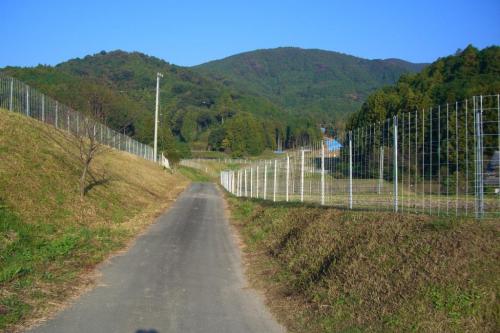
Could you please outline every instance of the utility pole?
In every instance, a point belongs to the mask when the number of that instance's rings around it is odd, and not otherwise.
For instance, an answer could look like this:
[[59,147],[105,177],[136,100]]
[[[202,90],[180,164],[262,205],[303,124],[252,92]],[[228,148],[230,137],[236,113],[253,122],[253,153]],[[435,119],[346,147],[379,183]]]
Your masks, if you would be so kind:
[[157,75],[156,96],[155,120],[154,133],[154,161],[157,162],[157,148],[158,128],[158,123],[159,103],[159,90],[160,80],[163,76],[162,74],[158,72]]

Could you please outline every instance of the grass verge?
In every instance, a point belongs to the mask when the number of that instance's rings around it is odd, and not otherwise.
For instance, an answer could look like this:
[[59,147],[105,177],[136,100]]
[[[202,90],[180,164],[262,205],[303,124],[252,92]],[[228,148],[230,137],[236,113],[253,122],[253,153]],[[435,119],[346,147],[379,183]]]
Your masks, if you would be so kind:
[[180,166],[177,170],[181,174],[192,181],[197,182],[209,182],[213,180],[209,175],[202,171],[194,168],[184,166]]
[[480,222],[469,220],[456,220],[425,216],[372,212],[356,212],[295,204],[278,204],[228,197],[234,223],[243,237],[250,278],[254,285],[266,293],[268,304],[277,317],[292,332],[422,332],[498,332],[500,326],[499,283],[500,271],[499,221]]
[[91,273],[95,267],[112,253],[123,248],[167,207],[187,185],[189,180],[181,174],[170,174],[151,163],[129,154],[111,150],[97,156],[91,171],[96,179],[82,202],[79,196],[78,183],[80,171],[75,153],[61,147],[70,147],[69,141],[72,137],[51,127],[26,117],[0,110],[0,330],[16,331],[31,324],[34,320],[48,316],[65,304],[68,299],[78,294],[93,283]]

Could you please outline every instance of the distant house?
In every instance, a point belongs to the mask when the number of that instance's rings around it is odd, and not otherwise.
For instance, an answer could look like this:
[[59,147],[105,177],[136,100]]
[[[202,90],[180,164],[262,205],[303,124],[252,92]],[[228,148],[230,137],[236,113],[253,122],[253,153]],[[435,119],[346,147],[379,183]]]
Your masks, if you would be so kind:
[[342,144],[335,139],[326,137],[324,139],[325,146],[327,157],[337,157],[340,155],[340,151],[343,146]]

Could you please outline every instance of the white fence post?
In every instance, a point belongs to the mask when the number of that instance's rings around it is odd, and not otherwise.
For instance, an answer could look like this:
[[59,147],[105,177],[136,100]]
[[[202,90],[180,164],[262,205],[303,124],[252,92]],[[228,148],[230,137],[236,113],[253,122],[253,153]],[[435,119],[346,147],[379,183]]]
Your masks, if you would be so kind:
[[324,205],[325,203],[325,150],[324,143],[322,143],[321,149],[321,205]]
[[394,194],[394,211],[398,213],[398,120],[397,116],[394,116],[393,121],[394,134],[393,135],[393,156],[394,160],[393,165],[393,172]]
[[29,88],[26,84],[25,89],[26,87],[26,109],[25,111],[27,116],[30,116],[30,112],[29,107],[30,109],[29,100]]
[[13,90],[14,80],[15,79],[11,78],[10,87],[10,92],[9,107],[9,111],[13,112]]
[[384,148],[385,147],[381,146],[379,151],[379,177],[377,193],[381,195],[381,191],[383,184],[384,165]]
[[256,166],[256,198],[259,198],[259,166]]
[[286,200],[288,203],[289,199],[289,180],[290,162],[289,157],[287,154],[286,163]]
[[45,122],[45,95],[42,94],[42,122]]
[[302,203],[304,200],[304,170],[305,150],[303,149],[301,149],[301,192],[300,199]]
[[274,163],[274,171],[273,178],[274,176],[273,185],[273,202],[277,201],[276,200],[277,181],[277,161],[275,158]]
[[267,162],[266,160],[264,167],[264,188],[263,199],[266,200],[267,194]]
[[250,198],[253,198],[253,168],[250,168]]
[[480,96],[479,100],[474,96],[474,107],[475,137],[475,206],[475,218],[482,218],[484,214],[484,200],[483,165],[483,139],[482,108],[482,96]]
[[352,171],[353,167],[352,158],[352,131],[350,131],[349,134],[349,209],[352,209],[353,207],[353,190]]
[[58,127],[58,103],[56,100],[55,111],[55,125],[57,129]]
[[247,197],[247,170],[245,167],[244,174],[244,196]]

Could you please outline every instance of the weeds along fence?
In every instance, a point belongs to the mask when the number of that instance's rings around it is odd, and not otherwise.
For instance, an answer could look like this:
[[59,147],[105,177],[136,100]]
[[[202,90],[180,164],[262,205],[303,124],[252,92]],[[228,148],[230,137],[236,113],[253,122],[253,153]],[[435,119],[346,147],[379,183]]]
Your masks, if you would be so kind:
[[[0,75],[0,108],[19,113],[51,125],[74,135],[83,134],[85,130],[83,127],[91,121],[86,116],[55,100],[47,96],[35,89],[14,78]],[[95,137],[97,141],[104,145],[133,154],[150,161],[155,161],[153,148],[137,141],[102,124],[95,122]]]
[[338,138],[326,138],[321,142],[299,149],[285,152],[282,158],[254,162],[235,170],[225,170],[220,173],[220,182],[226,190],[237,196],[277,201],[298,201],[354,209],[391,210],[398,212],[426,213],[440,215],[473,216],[477,218],[500,218],[500,95],[475,96],[465,101],[427,109],[401,113],[391,119],[353,130]]

